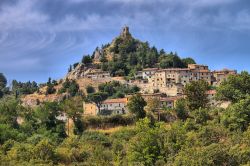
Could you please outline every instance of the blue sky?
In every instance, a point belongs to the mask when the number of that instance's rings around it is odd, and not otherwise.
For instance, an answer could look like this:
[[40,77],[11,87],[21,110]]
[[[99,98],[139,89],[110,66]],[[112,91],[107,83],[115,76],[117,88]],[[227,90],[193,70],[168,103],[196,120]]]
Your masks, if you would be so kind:
[[182,57],[193,57],[198,63],[210,65],[210,69],[233,68],[239,71],[250,69],[249,61],[250,61],[250,0],[0,0],[0,72],[3,72],[8,78],[8,80],[16,79],[21,81],[34,80],[38,82],[45,82],[50,76],[54,79],[62,78],[65,75],[70,64],[80,61],[84,54],[91,54],[96,46],[100,46],[109,42],[120,33],[121,29],[124,25],[128,25],[133,36],[143,41],[147,41],[159,49],[164,48],[167,52],[175,51]]

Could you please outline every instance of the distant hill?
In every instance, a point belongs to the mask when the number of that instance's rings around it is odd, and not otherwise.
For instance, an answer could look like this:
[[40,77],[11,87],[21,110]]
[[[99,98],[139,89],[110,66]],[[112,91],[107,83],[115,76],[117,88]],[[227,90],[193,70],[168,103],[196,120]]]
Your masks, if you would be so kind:
[[[75,80],[75,81],[81,92],[85,92],[88,85],[95,86],[93,87],[97,88],[99,84],[106,82],[114,81],[118,81],[124,83],[125,79],[133,79],[137,73],[145,68],[185,68],[189,64],[194,64],[195,62],[192,58],[188,58],[182,59],[175,53],[171,52],[167,53],[162,49],[158,50],[153,46],[151,47],[148,42],[143,42],[133,37],[129,30],[129,27],[124,27],[121,32],[120,35],[114,38],[111,43],[105,44],[100,47],[98,47],[94,50],[92,55],[87,55],[83,56],[82,61],[70,66],[67,74],[64,78],[53,83],[45,84],[37,90],[34,94],[28,95],[23,98],[24,103],[28,103],[28,105],[32,105],[38,102],[39,103],[45,101],[56,101],[61,100],[67,96],[67,90],[62,93],[61,89],[67,80]],[[108,77],[95,80],[89,79],[88,75],[92,73],[99,73],[101,72],[107,73]]]
[[170,68],[175,67],[182,68],[187,67],[188,64],[193,64],[196,62],[191,58],[186,58],[182,59],[175,53],[171,52],[167,53],[162,49],[158,50],[153,46],[151,47],[148,42],[143,42],[139,40],[134,38],[131,34],[128,27],[124,27],[121,32],[119,36],[114,38],[111,43],[105,44],[100,47],[101,48],[97,47],[94,51],[92,55],[84,55],[82,61],[73,65],[70,69],[71,74],[75,73],[80,74],[84,68],[88,67],[100,69],[104,71],[108,71],[113,76],[128,76],[133,77],[137,71],[143,70],[141,69],[146,68],[153,68],[157,67],[162,68]]

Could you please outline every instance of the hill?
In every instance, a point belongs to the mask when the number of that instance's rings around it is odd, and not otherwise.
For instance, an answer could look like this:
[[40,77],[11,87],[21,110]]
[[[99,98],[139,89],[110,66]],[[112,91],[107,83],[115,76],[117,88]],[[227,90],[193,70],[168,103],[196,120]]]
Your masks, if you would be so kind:
[[143,42],[133,37],[129,30],[129,27],[124,27],[121,32],[119,36],[114,38],[111,43],[108,43],[96,48],[92,55],[84,55],[81,62],[76,63],[70,67],[68,75],[72,77],[72,73],[76,77],[82,76],[84,71],[90,68],[100,69],[103,71],[107,71],[113,76],[128,76],[132,77],[139,71],[145,68],[152,68],[156,67],[163,68],[175,68],[173,67],[181,68],[185,68],[189,64],[195,64],[195,61],[191,58],[186,58],[182,59],[175,53],[171,52],[167,53],[162,49],[159,51],[153,46],[151,47],[148,42]]
[[[36,93],[27,95],[21,100],[27,105],[34,105],[37,101],[41,102],[48,101],[59,101],[63,99],[68,94],[63,94],[59,92],[66,80],[75,80],[79,87],[79,90],[86,94],[86,87],[90,85],[97,89],[98,85],[106,82],[117,81],[122,83],[126,83],[125,79],[131,79],[135,77],[138,71],[140,71],[145,68],[170,68],[175,67],[182,68],[187,67],[187,65],[191,63],[195,63],[194,59],[188,58],[182,59],[175,53],[166,53],[163,49],[159,51],[153,46],[152,48],[148,42],[143,42],[133,37],[129,30],[129,27],[124,27],[121,32],[120,35],[114,38],[111,43],[108,43],[96,48],[91,56],[87,55],[83,56],[82,61],[70,66],[67,74],[64,78],[60,80],[54,81],[54,84],[45,84],[40,87]],[[101,78],[95,79],[91,76],[101,74]],[[52,92],[47,92],[49,90]]]

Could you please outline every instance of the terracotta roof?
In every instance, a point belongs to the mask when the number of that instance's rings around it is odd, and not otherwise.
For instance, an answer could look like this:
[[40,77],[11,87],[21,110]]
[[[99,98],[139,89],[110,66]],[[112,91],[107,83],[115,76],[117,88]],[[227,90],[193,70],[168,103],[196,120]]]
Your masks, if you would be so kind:
[[189,71],[191,69],[187,68],[169,68],[165,69],[161,69],[160,71]]
[[224,74],[227,72],[230,73],[237,73],[237,71],[235,70],[225,69],[221,69],[223,70],[214,70],[213,73]]
[[147,68],[143,69],[143,71],[155,71],[159,69],[157,68]]
[[163,94],[161,93],[157,93],[151,94],[153,93],[149,94],[151,93],[147,94],[141,94],[141,96],[161,96]]
[[205,73],[209,73],[211,71],[207,70],[199,70],[199,72]]
[[118,98],[116,99],[108,99],[103,102],[103,104],[107,104],[118,103],[127,103],[128,99],[126,98]]
[[188,64],[188,66],[198,66],[209,67],[207,65],[195,64]]
[[183,96],[176,96],[172,97],[166,97],[160,98],[160,101],[175,101],[179,99],[183,98]]

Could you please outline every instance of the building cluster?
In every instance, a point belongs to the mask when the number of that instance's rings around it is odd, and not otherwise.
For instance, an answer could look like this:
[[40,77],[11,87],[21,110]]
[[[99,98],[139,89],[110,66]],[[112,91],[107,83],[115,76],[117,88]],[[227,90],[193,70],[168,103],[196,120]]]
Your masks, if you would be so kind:
[[[128,112],[127,104],[129,100],[129,98],[133,95],[129,95],[124,98],[110,99],[103,101],[100,107],[100,111],[99,108],[93,103],[89,103],[85,102],[83,103],[84,115],[96,115],[101,114],[101,115],[120,114],[127,114]],[[169,108],[174,108],[176,100],[182,97],[180,96],[172,97],[168,97],[163,94],[159,93],[155,93],[157,94],[141,94],[145,101],[148,101],[152,99],[157,99],[159,102],[159,108],[156,109]]]
[[150,93],[159,92],[167,94],[169,96],[178,96],[183,94],[183,90],[184,86],[192,81],[204,80],[208,82],[210,84],[208,85],[216,86],[220,85],[221,82],[227,79],[229,75],[232,75],[237,74],[237,70],[232,70],[224,69],[220,71],[209,71],[208,66],[195,64],[189,64],[187,68],[174,68],[162,69],[154,68],[144,69],[144,70],[137,73],[137,78],[142,78],[142,81],[138,82],[137,85],[142,89],[143,93]]
[[[175,108],[175,103],[178,99],[183,97],[183,92],[184,86],[192,81],[204,80],[208,82],[209,85],[214,86],[218,86],[231,75],[237,74],[237,71],[235,70],[224,69],[219,71],[210,71],[208,66],[195,64],[191,64],[186,68],[171,68],[165,69],[151,68],[145,69],[137,73],[136,80],[130,80],[128,84],[132,85],[136,85],[140,87],[142,97],[147,101],[155,97],[159,102],[159,109],[166,108]],[[99,109],[94,103],[84,103],[83,106],[85,115],[110,114],[124,114],[128,113],[127,104],[131,96],[127,96],[124,98],[112,99],[108,99],[103,102]],[[106,78],[111,76],[109,74],[101,71],[95,72],[92,71],[85,75],[88,77],[94,79],[100,78],[101,79]],[[215,105],[217,104],[214,98],[216,91],[211,89],[207,94],[211,105]]]

